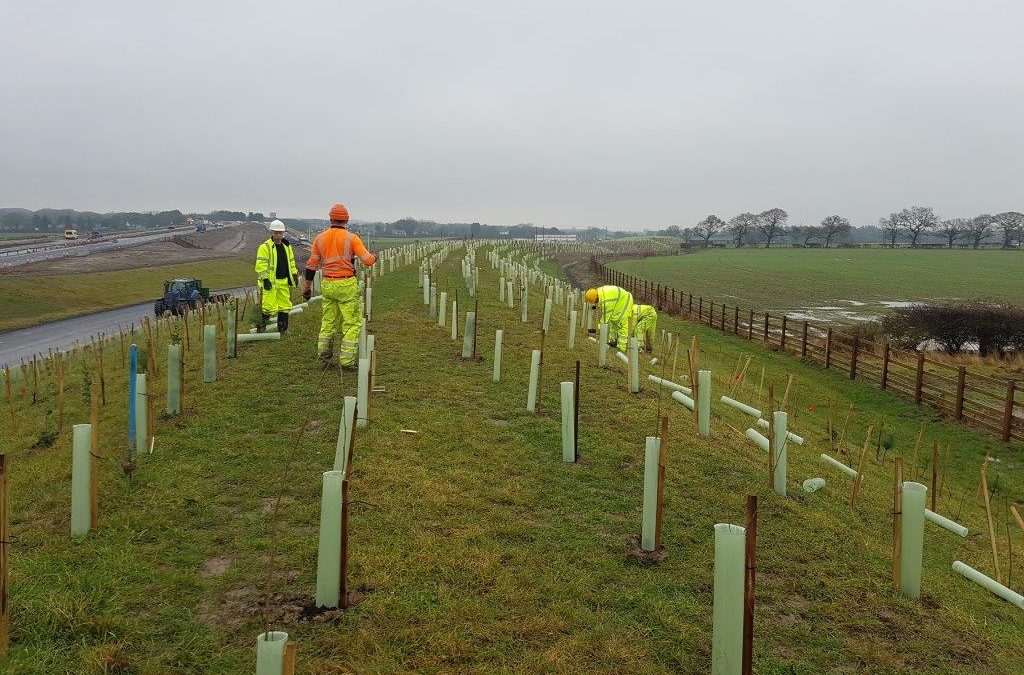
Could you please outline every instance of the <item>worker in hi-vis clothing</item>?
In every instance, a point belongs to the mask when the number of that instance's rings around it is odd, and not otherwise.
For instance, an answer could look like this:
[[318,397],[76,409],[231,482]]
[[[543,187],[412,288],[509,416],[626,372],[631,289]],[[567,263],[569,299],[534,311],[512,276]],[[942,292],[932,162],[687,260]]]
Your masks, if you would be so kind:
[[[586,302],[593,305],[599,322],[603,322],[609,325],[608,335],[609,345],[615,347],[624,352],[628,346],[629,328],[629,320],[632,315],[634,303],[633,296],[625,289],[612,285],[607,285],[597,288],[592,288],[586,291],[585,296]],[[596,332],[593,328],[589,332]]]
[[658,314],[654,306],[643,304],[634,304],[633,316],[635,325],[634,333],[643,349],[649,353],[653,351],[654,338],[656,334]]
[[303,287],[303,296],[309,298],[311,283],[318,268],[322,270],[323,276],[321,285],[322,301],[322,319],[318,342],[318,350],[321,358],[327,365],[332,357],[331,351],[335,335],[341,336],[338,357],[341,368],[355,367],[358,350],[358,341],[362,326],[362,306],[355,272],[354,257],[358,256],[364,265],[369,266],[376,262],[376,256],[367,250],[360,238],[348,229],[349,215],[346,205],[337,203],[329,211],[330,227],[316,236],[311,244],[311,253],[305,268]]
[[298,286],[298,272],[292,246],[284,236],[286,227],[282,221],[274,220],[269,227],[271,237],[259,246],[256,253],[255,270],[262,293],[262,313],[265,326],[275,314],[279,333],[287,331],[288,325],[289,311],[292,307],[291,294],[291,287]]

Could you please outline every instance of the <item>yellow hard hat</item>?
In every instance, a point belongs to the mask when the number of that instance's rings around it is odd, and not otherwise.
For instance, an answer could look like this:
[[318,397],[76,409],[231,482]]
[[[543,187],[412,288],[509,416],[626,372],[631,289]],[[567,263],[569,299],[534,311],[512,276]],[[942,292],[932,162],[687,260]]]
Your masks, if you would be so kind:
[[591,288],[586,291],[585,296],[586,301],[590,304],[594,304],[598,302],[598,292],[596,288]]

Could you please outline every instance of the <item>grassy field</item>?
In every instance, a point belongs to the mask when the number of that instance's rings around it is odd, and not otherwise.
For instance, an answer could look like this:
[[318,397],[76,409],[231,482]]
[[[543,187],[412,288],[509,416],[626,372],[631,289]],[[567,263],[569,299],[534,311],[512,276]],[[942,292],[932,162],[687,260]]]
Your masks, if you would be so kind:
[[10,274],[0,276],[0,331],[40,324],[58,319],[154,300],[162,295],[164,279],[181,276],[198,276],[212,290],[239,286],[254,282],[252,262],[236,259],[220,260],[144,268],[130,270],[70,275],[25,276]]
[[[596,349],[581,333],[575,350],[566,349],[566,321],[557,307],[545,354],[541,415],[524,411],[530,349],[539,345],[540,288],[531,293],[531,323],[498,304],[495,277],[480,252],[480,362],[461,362],[446,330],[426,318],[413,265],[379,280],[373,298],[379,372],[367,430],[358,432],[352,478],[351,583],[366,595],[354,608],[310,622],[298,619],[314,590],[321,472],[331,467],[343,395],[355,392],[352,374],[319,370],[313,352],[319,312],[299,314],[286,340],[243,346],[238,360],[221,360],[218,382],[202,385],[198,355],[187,357],[186,415],[157,421],[155,452],[141,456],[131,486],[121,473],[125,425],[123,372],[108,374],[109,403],[102,410],[100,531],[79,541],[69,538],[70,424],[88,419],[79,363],[68,366],[67,428],[52,447],[31,448],[54,421],[52,390],[34,407],[17,380],[19,429],[0,438],[11,468],[12,653],[7,668],[17,673],[197,673],[252,672],[255,637],[266,625],[259,609],[269,579],[272,628],[288,631],[298,643],[299,672],[708,672],[710,664],[714,522],[742,523],[745,494],[760,494],[755,663],[758,673],[1021,672],[1024,667],[1022,613],[949,571],[956,558],[992,575],[986,536],[963,539],[927,525],[923,600],[907,600],[890,583],[891,459],[868,452],[863,497],[854,510],[848,504],[851,481],[818,461],[828,410],[840,419],[855,404],[848,451],[860,446],[868,425],[885,417],[897,452],[909,463],[919,424],[926,424],[925,442],[952,448],[939,510],[981,533],[986,519],[976,500],[979,463],[990,452],[1000,538],[1008,502],[1024,499],[1019,447],[1007,447],[932,418],[927,411],[809,365],[667,317],[660,327],[702,341],[701,365],[715,372],[715,397],[727,389],[738,357],[756,359],[735,397],[758,404],[761,367],[780,392],[789,373],[797,377],[791,425],[809,444],[790,448],[790,498],[768,491],[765,457],[734,431],[750,419],[716,404],[712,440],[697,439],[691,415],[656,389],[630,396],[621,370],[596,368]],[[654,434],[661,413],[670,415],[664,562],[640,563],[626,553],[639,530],[644,436]],[[582,361],[580,465],[560,461],[558,381],[569,378],[576,358]],[[492,331],[505,328],[503,382],[491,382]],[[826,489],[806,495],[798,483],[813,475],[827,478]],[[438,278],[458,279],[458,251],[444,265]],[[1013,585],[1019,586],[1021,537],[1015,530]],[[162,367],[151,389],[161,412],[165,387]],[[120,362],[120,346],[108,347],[108,364]]]
[[1024,254],[1018,251],[844,249],[793,249],[734,248],[705,250],[691,255],[614,262],[611,267],[671,286],[681,291],[757,310],[800,312],[812,319],[840,319],[879,315],[895,303],[922,300],[990,298],[1020,302],[1024,295]]

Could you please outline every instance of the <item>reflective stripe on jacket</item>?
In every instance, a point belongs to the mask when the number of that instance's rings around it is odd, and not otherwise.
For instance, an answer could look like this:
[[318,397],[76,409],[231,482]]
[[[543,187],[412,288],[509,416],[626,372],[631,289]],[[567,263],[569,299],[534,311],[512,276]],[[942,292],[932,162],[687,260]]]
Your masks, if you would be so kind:
[[613,285],[607,285],[598,288],[598,305],[602,310],[604,322],[617,326],[621,326],[627,321],[634,304],[632,295],[624,289]]
[[355,273],[354,262],[354,255],[359,257],[364,265],[371,266],[376,260],[376,256],[367,250],[360,238],[346,228],[332,226],[314,238],[311,248],[311,253],[306,265],[307,270],[323,269],[324,278],[335,279],[352,277]]
[[[257,275],[257,281],[261,282],[265,279],[275,280],[277,264],[277,249],[272,237],[261,244],[256,252],[255,271]],[[288,282],[290,286],[296,285],[298,272],[293,249],[289,243],[282,241],[288,260]]]

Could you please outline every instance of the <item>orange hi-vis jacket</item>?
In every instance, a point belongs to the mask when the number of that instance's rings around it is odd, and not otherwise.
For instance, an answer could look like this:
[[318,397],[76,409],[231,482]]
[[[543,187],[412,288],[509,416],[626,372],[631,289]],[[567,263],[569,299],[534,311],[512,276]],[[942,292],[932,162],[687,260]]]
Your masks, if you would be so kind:
[[328,279],[341,279],[353,277],[355,273],[353,254],[357,255],[365,265],[369,266],[375,263],[377,259],[375,255],[367,250],[360,238],[346,228],[332,226],[314,238],[311,248],[311,254],[306,264],[306,270],[322,269],[324,277]]

